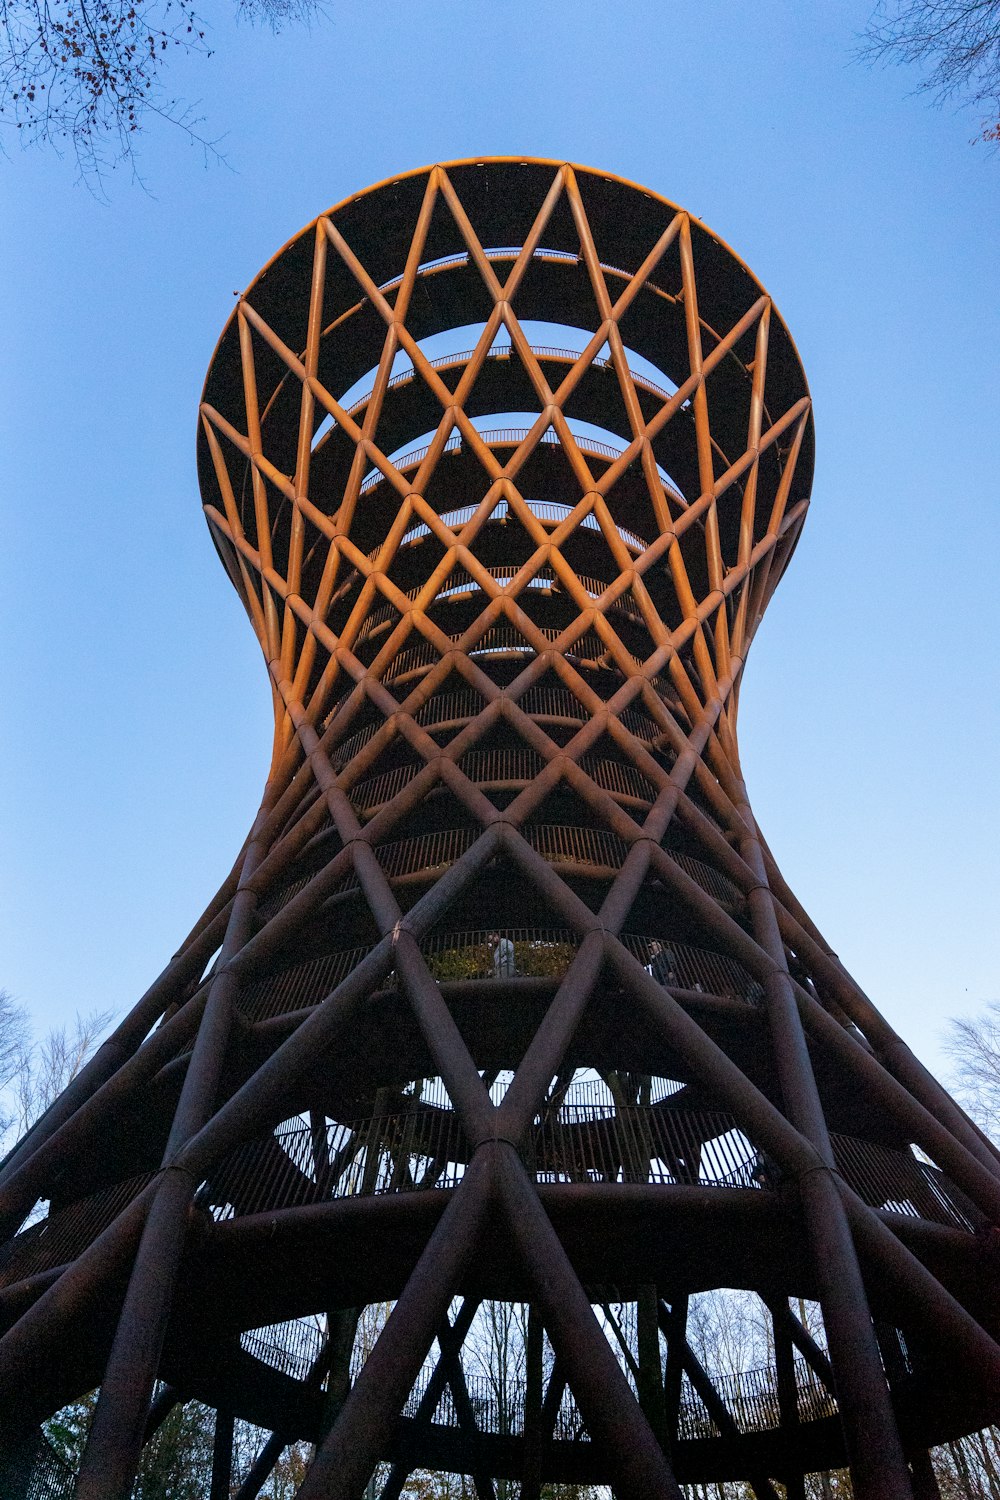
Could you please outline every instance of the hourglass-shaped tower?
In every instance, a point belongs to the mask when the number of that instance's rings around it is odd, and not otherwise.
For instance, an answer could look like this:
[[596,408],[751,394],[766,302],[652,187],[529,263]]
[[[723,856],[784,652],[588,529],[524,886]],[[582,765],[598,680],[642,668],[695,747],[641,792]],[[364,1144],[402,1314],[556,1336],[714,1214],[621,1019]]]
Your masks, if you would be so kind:
[[[217,1410],[211,1495],[251,1497],[289,1442],[316,1444],[301,1497],[399,1496],[415,1470],[470,1475],[481,1499],[558,1484],[610,1485],[619,1496],[678,1496],[680,1484],[743,1479],[758,1497],[804,1495],[803,1475],[849,1464],[861,1500],[936,1493],[927,1449],[1000,1416],[997,1290],[1000,1159],[864,997],[785,885],[755,824],[740,771],[735,711],[748,648],[805,520],[812,469],[811,403],[796,351],[767,294],[739,259],[698,221],[656,195],[607,175],[547,161],[494,159],[421,169],[346,200],[288,243],[239,301],[211,365],[201,410],[199,464],[207,524],[262,645],[275,706],[275,749],[262,805],[230,878],[149,993],[2,1167],[1,1356],[10,1467],[46,1415],[80,1392],[101,1386],[77,1497],[127,1497],[143,1441],[172,1402],[196,1398]],[[755,1330],[757,1360],[727,1371],[704,1338],[704,1315],[736,1302]],[[234,1470],[233,1422],[265,1429],[252,1469]],[[224,775],[225,747],[206,744],[207,771]]]

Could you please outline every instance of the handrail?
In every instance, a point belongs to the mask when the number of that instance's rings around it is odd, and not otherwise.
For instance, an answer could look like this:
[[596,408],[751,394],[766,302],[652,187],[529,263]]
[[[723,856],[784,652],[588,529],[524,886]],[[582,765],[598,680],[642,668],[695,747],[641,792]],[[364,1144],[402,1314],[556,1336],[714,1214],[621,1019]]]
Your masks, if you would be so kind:
[[[524,503],[534,517],[542,523],[561,524],[572,512],[573,507],[563,503],[525,498]],[[474,504],[441,514],[441,521],[452,530],[465,525],[475,514],[479,507]],[[637,556],[647,550],[649,544],[633,532],[615,523],[615,530],[630,552]],[[424,522],[419,522],[405,532],[399,543],[400,547],[410,545],[432,534],[429,526]],[[505,523],[510,512],[507,500],[500,498],[485,524]],[[591,511],[577,523],[581,529],[601,532],[600,523]],[[368,561],[374,562],[381,550],[381,543],[367,554]]]
[[[760,986],[735,959],[676,940],[624,933],[621,941],[661,984],[678,990],[758,1003]],[[254,1021],[311,1008],[325,998],[367,955],[371,948],[359,947],[330,954],[257,978],[242,988],[238,1005],[248,1020]],[[492,979],[499,977],[489,943],[490,931],[440,932],[422,941],[421,946],[433,976],[441,982]],[[500,928],[494,931],[514,944],[513,964],[503,977],[562,977],[577,951],[579,939],[568,929],[531,928],[527,929]]]
[[[470,259],[468,251],[462,251],[435,258],[420,265],[416,275],[424,275],[468,264]],[[532,258],[561,261],[580,264],[580,257],[575,253],[537,247],[532,251]],[[487,260],[516,260],[521,251],[519,247],[488,248],[483,252]],[[403,275],[399,275],[379,287],[379,291],[384,294],[396,288],[402,283]]]
[[[744,1434],[774,1430],[782,1425],[775,1366],[765,1365],[738,1372],[712,1372],[712,1386],[730,1414],[738,1431]],[[263,1363],[299,1381],[305,1380],[323,1351],[324,1335],[314,1322],[302,1319],[250,1330],[241,1335],[241,1347]],[[524,1431],[524,1391],[519,1382],[508,1389],[493,1375],[465,1368],[463,1378],[479,1431],[485,1435],[520,1436]],[[794,1371],[799,1422],[807,1423],[837,1416],[838,1407],[834,1396],[802,1357],[794,1357]],[[702,1400],[684,1376],[677,1428],[682,1440],[703,1440],[721,1435]],[[590,1441],[588,1432],[571,1390],[563,1392],[551,1435],[558,1442]],[[444,1385],[432,1419],[437,1426],[456,1427],[462,1424],[450,1385]],[[414,1418],[433,1378],[433,1367],[427,1364],[417,1377],[401,1415]],[[363,1350],[356,1350],[351,1362],[351,1377],[356,1378],[365,1361]]]
[[[630,847],[621,837],[607,830],[559,824],[538,824],[525,827],[524,835],[530,845],[549,863],[584,865],[606,870],[620,870]],[[378,845],[374,852],[390,881],[416,876],[427,877],[456,862],[479,837],[480,829],[469,828],[437,830]],[[683,852],[667,849],[669,856],[708,893],[731,906],[742,899],[737,885],[705,862]],[[260,915],[266,919],[275,915],[315,877],[310,872],[264,896],[259,905]],[[354,875],[346,874],[330,894],[338,894],[357,885]],[[487,785],[491,780],[489,764],[474,761],[475,777],[483,776]],[[515,752],[474,752],[477,756],[511,754]],[[533,773],[502,778],[528,781]],[[385,774],[392,779],[407,767]],[[406,781],[400,776],[397,791]],[[520,768],[527,773],[527,761]],[[517,772],[513,761],[510,770]]]
[[[454,1188],[463,1178],[470,1151],[455,1113],[400,1096],[407,1110],[343,1122],[327,1121],[321,1130],[292,1121],[239,1147],[220,1163],[196,1192],[195,1205],[218,1221],[363,1196]],[[779,1185],[780,1171],[727,1112],[674,1108],[669,1097],[653,1105],[561,1104],[542,1111],[520,1151],[526,1168],[542,1184],[620,1184],[770,1191]],[[872,1208],[972,1233],[980,1226],[982,1218],[944,1174],[915,1154],[835,1133],[830,1137],[836,1166],[846,1183]],[[60,1209],[12,1240],[0,1280],[8,1286],[76,1259],[152,1179],[143,1173]]]
[[[582,351],[575,351],[556,346],[530,344],[529,348],[535,357],[576,363]],[[463,366],[472,359],[476,351],[471,349],[439,356],[428,361],[430,368],[439,370]],[[668,390],[628,367],[628,375],[634,384],[666,401],[674,394],[677,388]],[[393,390],[416,379],[415,367],[411,366],[390,377],[386,389]],[[375,382],[345,410],[352,417],[367,405],[371,398]],[[508,344],[492,346],[485,357],[492,360],[503,360],[511,358],[512,346]],[[596,356],[589,363],[594,368],[615,370],[612,359]]]
[[240,1345],[243,1351],[279,1372],[299,1381],[305,1381],[311,1373],[322,1351],[324,1340],[323,1333],[316,1323],[306,1319],[293,1319],[280,1324],[263,1326],[246,1330],[240,1336]]
[[[593,438],[573,433],[574,443],[581,452],[611,462],[619,459],[629,446],[624,438],[620,449]],[[505,427],[503,428],[479,430],[477,435],[489,446],[517,446],[527,438],[532,428]],[[425,444],[389,460],[399,473],[418,466],[430,450],[431,444]],[[367,494],[385,480],[383,473],[376,467],[365,476],[360,487],[360,495]],[[452,434],[445,442],[442,452],[454,453],[463,449],[463,440],[460,434]],[[563,442],[551,426],[542,435],[540,443],[561,447]]]
[[[540,752],[523,747],[468,752],[461,760],[460,766],[464,774],[478,786],[513,785],[523,786],[540,774],[545,764]],[[655,789],[633,765],[587,756],[581,758],[581,767],[596,783],[613,796],[639,800],[650,806],[655,797]],[[391,800],[421,771],[424,762],[410,762],[357,783],[348,794],[357,809],[368,812]]]
[[[570,690],[562,687],[531,686],[517,699],[517,707],[540,722],[550,719],[586,723],[591,715]],[[414,718],[423,727],[432,728],[443,723],[469,721],[481,711],[483,703],[482,697],[471,688],[459,693],[437,694],[419,709]],[[641,711],[629,708],[618,715],[619,720],[633,735],[647,743],[654,743],[662,733],[653,719]],[[353,740],[344,742],[337,752],[337,768],[343,766],[381,726],[375,725],[358,733],[356,746]],[[343,753],[349,743],[353,746],[349,754]]]
[[42,1428],[39,1433],[39,1447],[22,1500],[72,1500],[75,1490],[77,1475],[76,1470],[55,1448]]
[[[621,942],[664,987],[758,1004],[762,987],[738,962],[728,956],[675,940],[623,933]],[[252,1021],[310,1008],[324,998],[371,950],[365,946],[333,953],[256,979],[243,988],[239,1002],[242,1012]],[[442,982],[499,978],[485,930],[438,934],[420,944],[434,976]],[[577,950],[578,940],[568,929],[496,929],[515,944],[514,960],[505,978],[563,976]],[[420,852],[429,860],[439,856],[441,849],[429,848]],[[387,862],[393,866],[401,856],[393,855]]]
[[[543,1111],[559,1114],[566,1108],[584,1106],[595,1108],[599,1116],[607,1114],[619,1104],[643,1104],[659,1108],[685,1088],[682,1082],[659,1075],[624,1075],[615,1069],[615,1087],[603,1076],[577,1077],[567,1085],[560,1083],[555,1094],[549,1097],[543,1107]],[[422,1078],[409,1085],[403,1096],[409,1106],[450,1110],[451,1102],[445,1085],[440,1076]],[[493,1105],[499,1105],[506,1095],[509,1080],[500,1074],[487,1090]],[[519,936],[527,940],[531,935],[530,930],[522,930]],[[518,937],[518,930],[513,930],[514,938]]]
[[72,1260],[83,1245],[90,1243],[108,1227],[149,1182],[154,1174],[145,1172],[113,1184],[56,1210],[20,1233],[8,1242],[0,1268],[0,1287],[7,1286]]
[[[406,1111],[346,1122],[327,1121],[324,1132],[292,1122],[235,1150],[214,1172],[199,1191],[199,1202],[219,1220],[310,1205],[346,1197],[449,1189],[462,1180],[470,1152],[456,1114],[412,1101]],[[564,1105],[541,1112],[521,1150],[522,1160],[538,1182],[550,1184],[629,1184],[771,1191],[779,1185],[780,1171],[726,1112],[672,1108],[669,1100],[654,1106]],[[914,1154],[839,1135],[831,1136],[836,1164],[846,1182],[874,1208],[970,1231],[974,1228],[961,1193],[934,1168],[932,1189],[924,1163]]]
[[[429,608],[443,600],[469,596],[481,592],[481,585],[464,569],[456,568],[424,608]],[[358,645],[402,618],[396,606],[386,602],[367,615],[357,637]],[[524,584],[525,588],[563,597],[569,597],[557,575],[550,569],[544,567]],[[607,608],[640,625],[646,624],[642,615],[628,594],[621,594]],[[577,580],[589,598],[596,601],[610,586],[609,582],[581,574]],[[514,565],[494,565],[485,570],[499,583],[512,581],[521,569]],[[420,585],[407,591],[405,597],[412,602],[418,597],[424,586]]]
[[[537,650],[514,626],[505,624],[488,627],[474,644],[467,647],[466,654],[473,659],[486,655],[511,655],[534,656]],[[382,681],[387,685],[433,667],[441,660],[441,653],[433,643],[422,639],[418,645],[405,648],[394,657],[383,673]],[[609,648],[595,631],[586,630],[561,652],[568,659],[613,671],[619,670],[609,658]],[[558,628],[536,626],[537,633],[548,643],[554,643],[564,632]],[[450,636],[451,643],[456,644],[462,636]]]
[[[438,271],[468,264],[470,260],[469,251],[460,251],[433,259],[418,266],[417,275],[433,274]],[[532,251],[532,259],[562,262],[578,265],[584,264],[581,255],[575,252],[537,246]],[[516,247],[493,247],[484,249],[483,254],[488,261],[517,260],[524,246]],[[631,279],[634,273],[609,263],[599,262],[601,270],[620,278]],[[402,284],[403,273],[378,287],[383,295]],[[647,281],[642,285],[656,288],[654,283]]]
[[[712,1375],[712,1383],[731,1416],[738,1431],[745,1434],[777,1429],[782,1425],[776,1370],[770,1365],[736,1373]],[[799,1421],[805,1423],[836,1416],[838,1409],[835,1397],[804,1361],[797,1357],[793,1360]],[[682,1439],[699,1440],[721,1436],[719,1429],[685,1374],[683,1382],[677,1433]]]

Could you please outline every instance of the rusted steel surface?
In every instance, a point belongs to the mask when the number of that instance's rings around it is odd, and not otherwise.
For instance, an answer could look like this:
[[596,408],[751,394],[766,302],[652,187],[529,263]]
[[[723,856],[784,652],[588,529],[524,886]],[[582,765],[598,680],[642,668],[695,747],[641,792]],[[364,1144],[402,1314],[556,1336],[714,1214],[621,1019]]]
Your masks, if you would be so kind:
[[[335,207],[287,244],[239,300],[212,361],[200,410],[198,461],[206,522],[261,645],[275,706],[274,754],[260,811],[231,875],[138,1007],[0,1169],[0,1379],[7,1390],[0,1460],[22,1463],[40,1419],[77,1392],[102,1384],[76,1500],[127,1500],[158,1382],[219,1409],[211,1492],[255,1495],[289,1440],[305,1435],[318,1446],[301,1495],[358,1497],[377,1468],[385,1500],[397,1500],[413,1467],[465,1468],[486,1500],[502,1474],[530,1497],[560,1478],[613,1484],[620,1496],[677,1496],[679,1482],[744,1477],[758,1497],[801,1493],[803,1472],[849,1462],[859,1500],[908,1497],[927,1482],[926,1446],[1000,1416],[995,1282],[1000,1159],[873,1008],[785,885],[755,825],[736,749],[737,700],[749,646],[805,523],[812,473],[812,408],[797,352],[768,295],[734,253],[686,212],[634,184],[562,163],[501,159],[441,165],[391,180]],[[776,1363],[732,1376],[701,1363],[687,1334],[694,1297],[709,1288],[751,1284],[772,1327]],[[524,1382],[496,1396],[468,1357],[483,1303],[528,1302]],[[274,1431],[248,1473],[233,1473],[233,1418],[262,1415]],[[374,1346],[359,1340],[357,1309],[396,1304]],[[819,1300],[823,1335],[792,1314],[791,1297]]]

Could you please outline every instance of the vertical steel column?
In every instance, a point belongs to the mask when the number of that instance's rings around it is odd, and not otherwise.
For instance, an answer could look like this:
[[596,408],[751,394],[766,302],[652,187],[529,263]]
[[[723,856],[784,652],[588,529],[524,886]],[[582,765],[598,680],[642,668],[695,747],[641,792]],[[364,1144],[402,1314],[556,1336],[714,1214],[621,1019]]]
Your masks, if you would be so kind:
[[791,982],[755,824],[741,781],[743,800],[738,808],[748,831],[740,842],[740,854],[760,882],[746,896],[755,938],[775,965],[764,982],[765,1002],[778,1077],[789,1121],[810,1141],[828,1167],[799,1178],[802,1207],[818,1283],[853,1480],[858,1500],[912,1500],[912,1487],[872,1321],[862,1275],[844,1206],[832,1175],[835,1170],[833,1152]]
[[216,1411],[210,1492],[210,1500],[230,1500],[230,1492],[233,1450],[234,1422],[232,1411],[221,1407]]
[[786,1466],[783,1477],[786,1491],[786,1500],[806,1500],[804,1478],[797,1459],[799,1430],[798,1397],[793,1348],[779,1311],[772,1307],[771,1311],[781,1428],[787,1449],[793,1458]]
[[658,1318],[666,1338],[667,1352],[664,1380],[665,1437],[668,1451],[674,1451],[680,1434],[680,1407],[687,1336],[688,1295],[674,1292],[669,1305],[661,1300],[658,1311]]
[[638,1287],[636,1313],[637,1323],[638,1386],[640,1404],[659,1443],[666,1449],[663,1371],[661,1362],[658,1317],[657,1289],[653,1283]]
[[922,1450],[911,1455],[910,1464],[912,1474],[915,1500],[942,1500],[940,1489],[929,1452]]
[[524,1458],[520,1500],[539,1500],[541,1492],[542,1470],[541,1460],[543,1392],[543,1329],[537,1306],[529,1303],[526,1343],[526,1363],[524,1416]]
[[329,1371],[322,1423],[324,1435],[330,1429],[348,1396],[351,1385],[351,1364],[356,1334],[361,1312],[361,1308],[345,1308],[328,1312],[327,1357],[326,1361]]

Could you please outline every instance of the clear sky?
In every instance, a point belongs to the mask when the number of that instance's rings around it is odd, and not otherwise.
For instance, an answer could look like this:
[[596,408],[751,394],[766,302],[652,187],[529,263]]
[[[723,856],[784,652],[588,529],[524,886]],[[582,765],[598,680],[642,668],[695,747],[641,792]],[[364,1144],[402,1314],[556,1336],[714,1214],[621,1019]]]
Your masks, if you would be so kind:
[[806,533],[752,652],[741,700],[741,744],[761,827],[804,905],[893,1024],[935,1066],[944,1019],[999,996],[996,582],[1000,553],[997,248],[1000,159],[970,145],[975,118],[927,109],[912,73],[871,71],[850,61],[866,3],[710,0],[489,0],[328,0],[329,20],[279,37],[211,16],[215,56],[172,67],[171,87],[197,103],[228,159],[218,166],[164,125],[149,130],[140,163],[146,191],[123,172],[110,178],[106,205],[75,185],[72,161],[15,153],[0,163],[0,268],[6,336],[0,408],[4,548],[0,552],[0,642],[5,704],[0,763],[0,980],[30,1007],[40,1029],[92,1007],[128,1009],[169,957],[229,868],[255,811],[269,754],[269,697],[255,640],[212,549],[199,507],[194,464],[195,410],[206,366],[237,291],[299,227],[344,196],[401,169],[476,154],[528,154],[580,161],[636,180],[691,209],[735,247],[771,292],[797,340],[815,398],[819,463]]

